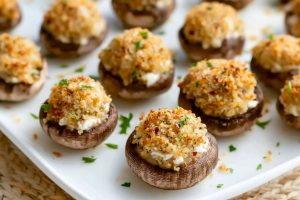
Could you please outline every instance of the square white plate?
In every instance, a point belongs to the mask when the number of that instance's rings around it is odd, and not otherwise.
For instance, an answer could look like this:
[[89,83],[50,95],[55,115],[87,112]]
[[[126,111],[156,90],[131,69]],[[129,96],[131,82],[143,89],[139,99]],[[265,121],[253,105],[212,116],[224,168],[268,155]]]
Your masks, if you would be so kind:
[[[113,200],[122,199],[138,200],[143,199],[177,200],[214,199],[223,199],[235,196],[253,188],[299,165],[300,137],[296,132],[284,126],[280,120],[275,110],[274,104],[276,97],[271,91],[265,89],[265,95],[270,99],[269,112],[262,120],[272,120],[265,130],[255,126],[247,133],[238,137],[226,138],[218,138],[220,153],[220,160],[218,166],[223,164],[233,169],[233,173],[225,174],[215,169],[212,176],[192,188],[178,191],[166,191],[152,187],[143,182],[132,173],[127,165],[124,154],[124,146],[128,136],[138,121],[139,113],[148,111],[152,108],[167,107],[177,107],[177,99],[179,91],[175,83],[167,93],[147,101],[132,103],[114,99],[120,113],[127,116],[130,112],[134,113],[134,118],[131,123],[131,127],[127,135],[120,135],[118,127],[114,132],[104,143],[114,143],[119,145],[119,149],[115,150],[109,149],[103,144],[93,149],[81,151],[69,150],[53,143],[41,129],[38,120],[33,119],[29,113],[37,114],[40,106],[44,100],[48,97],[50,89],[60,79],[60,75],[64,74],[70,77],[79,66],[87,66],[83,74],[90,75],[97,75],[98,60],[97,55],[101,48],[105,47],[114,35],[122,31],[122,27],[112,11],[109,0],[102,0],[97,2],[99,8],[109,23],[110,30],[108,36],[101,47],[84,58],[69,60],[61,60],[49,59],[49,78],[43,90],[34,98],[26,102],[14,104],[0,103],[0,129],[46,174],[60,186],[77,199],[109,199]],[[260,38],[265,38],[268,31],[277,34],[284,33],[284,26],[283,15],[274,5],[276,0],[255,0],[252,4],[240,13],[246,25],[247,43],[244,55],[238,58],[247,62],[251,59],[250,49]],[[199,2],[196,0],[177,0],[177,8],[168,23],[153,32],[158,33],[164,32],[163,36],[169,48],[174,51],[176,60],[176,75],[184,75],[191,64],[181,50],[177,37],[177,32],[183,23],[186,11]],[[36,1],[20,1],[23,13],[23,22],[11,33],[28,37],[39,43],[39,29],[42,21],[42,17],[52,1]],[[98,159],[94,163],[86,164],[81,161],[83,156],[94,156]],[[272,162],[265,162],[263,158],[270,149],[272,153]],[[238,150],[230,153],[228,149],[228,145],[234,145]],[[131,182],[130,188],[119,186],[125,182]],[[62,152],[62,157],[53,156],[53,152]],[[33,140],[33,134],[37,134],[39,139]],[[60,67],[61,64],[68,64],[67,68]],[[263,165],[261,170],[256,169],[259,164]],[[224,184],[220,189],[216,186],[220,184]]]

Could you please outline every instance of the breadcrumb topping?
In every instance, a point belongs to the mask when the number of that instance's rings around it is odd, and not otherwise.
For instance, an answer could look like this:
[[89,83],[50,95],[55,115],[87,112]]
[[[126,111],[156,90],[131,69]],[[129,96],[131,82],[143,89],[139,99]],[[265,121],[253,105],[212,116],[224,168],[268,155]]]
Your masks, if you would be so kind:
[[0,22],[2,23],[6,23],[18,20],[20,17],[20,12],[18,8],[18,4],[16,0],[0,0]]
[[110,108],[111,98],[107,96],[101,84],[86,76],[77,76],[68,80],[66,79],[61,80],[59,83],[52,88],[50,96],[48,100],[49,108],[45,121],[54,121],[72,130],[78,130],[78,134],[82,134],[84,130],[88,130],[103,123],[103,122],[107,120]]
[[299,117],[300,115],[300,75],[296,75],[294,76],[293,76],[292,80],[287,81],[285,85],[281,90],[281,93],[279,99],[284,108],[285,113],[293,115],[297,117]]
[[257,84],[254,74],[249,71],[244,63],[232,60],[218,59],[214,59],[210,60],[205,60],[197,63],[194,67],[190,68],[187,75],[181,83],[178,84],[187,99],[193,100],[196,106],[202,110],[206,115],[224,118],[232,117],[238,115],[246,113],[250,109],[257,106],[258,102],[256,99],[255,88]]
[[171,4],[173,0],[119,0],[118,4],[119,3],[122,3],[127,5],[131,10],[138,11],[149,10],[155,8],[159,8],[157,9],[164,8],[167,6],[171,5]]
[[166,48],[165,44],[160,37],[156,36],[146,29],[139,28],[135,28],[126,31],[112,40],[108,47],[103,50],[100,54],[99,57],[105,69],[114,75],[121,78],[125,86],[132,84],[136,82],[143,83],[148,86],[155,84],[158,80],[171,72],[173,68],[172,58],[172,54],[170,50]]
[[102,17],[97,9],[96,4],[91,0],[55,0],[54,4],[51,7],[47,12],[44,17],[44,21],[43,25],[46,30],[54,37],[58,40],[64,43],[74,43],[83,45],[87,44],[89,39],[92,37],[97,37],[104,31],[106,27],[106,22]]
[[203,48],[207,48],[212,47],[217,48],[221,47],[223,40],[228,39],[242,37],[244,33],[244,28],[243,24],[236,11],[233,7],[221,3],[215,2],[204,2],[192,8],[187,15],[183,30],[184,35],[190,42],[197,43],[201,43]]
[[14,84],[19,83],[32,84],[40,79],[40,72],[43,67],[43,63],[41,55],[39,49],[33,42],[28,39],[23,38],[18,36],[14,37],[5,33],[0,35],[0,79],[4,80],[5,82]]
[[287,7],[287,13],[291,13],[291,14],[288,18],[287,23],[291,32],[294,36],[300,36],[300,0],[294,0],[290,2]]
[[259,43],[253,48],[253,57],[259,65],[264,68],[273,72],[281,72],[294,70],[299,69],[300,65],[300,39],[287,35],[283,35],[279,36],[275,36],[271,39],[266,40]]
[[200,118],[195,116],[191,111],[183,110],[185,109],[179,107],[174,109],[160,109],[156,111],[152,110],[148,115],[142,118],[140,124],[136,127],[133,142],[133,144],[137,144],[137,151],[141,157],[150,163],[158,166],[164,169],[171,169],[179,172],[181,166],[185,166],[202,156],[208,149],[210,144],[207,135],[206,125],[202,123]]

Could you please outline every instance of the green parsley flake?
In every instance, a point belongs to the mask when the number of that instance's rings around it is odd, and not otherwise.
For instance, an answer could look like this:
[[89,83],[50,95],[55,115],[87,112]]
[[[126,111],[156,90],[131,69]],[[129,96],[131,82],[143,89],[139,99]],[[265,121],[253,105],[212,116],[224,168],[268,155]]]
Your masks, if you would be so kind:
[[90,75],[89,77],[95,80],[96,82],[97,80],[98,82],[99,78],[98,76]]
[[144,31],[146,32],[140,32],[140,35],[144,38],[142,39],[147,39],[148,37],[148,32]]
[[49,111],[51,107],[50,104],[43,104],[41,107],[44,112],[48,112]]
[[61,81],[60,79],[59,85],[62,86],[68,86],[68,84],[69,84],[67,79],[62,79]]
[[182,127],[187,124],[187,123],[190,118],[190,116],[188,115],[184,115],[184,118],[181,120],[177,122],[177,125],[180,127]]
[[60,67],[65,68],[69,66],[66,64],[61,64]]
[[126,187],[130,187],[131,185],[131,183],[129,182],[123,182],[125,183],[121,184],[121,186]]
[[127,132],[127,130],[130,126],[130,122],[133,118],[133,114],[131,113],[130,112],[128,117],[121,115],[120,114],[119,120],[121,121],[120,125],[121,131],[120,129],[120,134],[126,134]]
[[85,68],[86,67],[80,67],[76,69],[75,72],[76,73],[80,73],[84,72]]
[[207,60],[206,64],[208,68],[212,68],[212,63],[208,61]]
[[96,158],[93,156],[89,157],[82,157],[82,161],[85,163],[92,163],[96,161]]
[[229,148],[229,152],[232,152],[237,150],[237,148],[235,146],[231,145],[227,148]]
[[256,121],[256,125],[263,129],[266,129],[266,127],[271,121],[272,120],[269,120],[265,121]]
[[165,31],[160,31],[156,33],[159,35],[164,35],[165,33]]
[[280,142],[277,142],[276,145],[276,147],[279,147],[280,146]]
[[117,144],[107,143],[105,145],[110,148],[113,149],[118,149],[118,145]]
[[267,37],[269,40],[273,40],[274,39],[274,35],[272,34],[268,34]]
[[223,187],[225,185],[223,184],[218,184],[216,187],[219,189]]
[[258,171],[262,169],[262,164],[261,163],[257,165],[256,170]]
[[81,85],[81,89],[84,90],[89,90],[93,88],[92,86],[86,85]]
[[293,98],[292,88],[292,84],[291,81],[288,81],[288,92],[291,98]]
[[135,49],[136,51],[142,48],[142,44],[141,41],[138,41],[134,43]]
[[31,115],[33,119],[39,119],[39,116],[33,113],[30,113],[30,115]]
[[229,172],[232,174],[234,171],[232,168],[229,168]]

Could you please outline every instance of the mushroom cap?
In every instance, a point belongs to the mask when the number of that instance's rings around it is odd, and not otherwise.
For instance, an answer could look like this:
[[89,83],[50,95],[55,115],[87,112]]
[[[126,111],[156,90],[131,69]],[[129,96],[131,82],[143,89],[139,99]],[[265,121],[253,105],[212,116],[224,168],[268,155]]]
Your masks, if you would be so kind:
[[207,133],[207,137],[209,138],[210,147],[205,153],[194,162],[180,168],[178,172],[171,170],[163,169],[157,166],[155,166],[142,159],[136,151],[136,145],[132,143],[133,137],[135,133],[134,131],[127,140],[125,152],[128,164],[130,168],[133,172],[135,174],[147,183],[151,185],[162,189],[175,190],[191,187],[202,180],[209,175],[216,165],[218,160],[218,146],[215,138],[211,134]]
[[96,146],[102,142],[112,133],[116,126],[118,117],[117,109],[113,103],[111,103],[107,121],[106,121],[100,125],[85,131],[80,135],[78,134],[77,130],[70,130],[65,126],[61,126],[56,122],[51,121],[47,122],[43,122],[46,116],[46,114],[41,107],[39,114],[40,122],[43,129],[49,136],[53,141],[61,145],[74,149],[87,149]]
[[192,110],[197,116],[200,116],[204,124],[206,124],[208,131],[214,135],[219,136],[231,136],[240,134],[250,129],[256,121],[256,119],[260,117],[262,113],[264,102],[263,97],[263,93],[260,87],[257,85],[255,92],[257,97],[258,104],[256,107],[249,110],[245,113],[241,115],[225,119],[216,117],[209,116],[203,113],[199,108],[195,106],[193,101],[186,99],[185,95],[181,92],[179,96],[179,106],[183,107],[183,108]]
[[16,84],[9,84],[1,80],[0,81],[0,101],[10,101],[14,102],[27,100],[31,98],[39,92],[43,86],[48,74],[47,65],[46,60],[43,60],[43,67],[41,71],[40,72],[40,79],[32,85],[20,83]]
[[151,29],[153,29],[163,24],[170,16],[174,10],[176,6],[176,4],[175,0],[172,0],[172,2],[169,6],[161,8],[156,8],[154,7],[149,10],[139,11],[134,11],[130,10],[127,5],[118,0],[112,0],[112,5],[115,12],[118,17],[126,28],[141,27]]
[[289,114],[284,111],[284,107],[282,103],[281,103],[279,99],[278,98],[276,105],[277,110],[280,116],[280,117],[287,126],[297,129],[300,129],[300,117],[295,116],[291,114]]
[[108,93],[112,95],[121,97],[121,98],[134,100],[141,99],[147,99],[165,92],[171,87],[174,77],[174,68],[173,68],[171,73],[166,77],[160,80],[152,86],[148,87],[142,84],[132,84],[128,86],[124,86],[122,81],[120,78],[113,75],[104,69],[104,68],[101,62],[99,65],[100,82],[107,91]]
[[40,35],[41,41],[48,52],[58,57],[69,58],[78,57],[89,53],[95,49],[101,44],[105,37],[107,33],[108,27],[107,23],[105,23],[105,28],[98,37],[91,37],[86,45],[82,45],[70,43],[63,43],[54,38],[51,34],[47,32],[45,28],[42,26],[40,33]]

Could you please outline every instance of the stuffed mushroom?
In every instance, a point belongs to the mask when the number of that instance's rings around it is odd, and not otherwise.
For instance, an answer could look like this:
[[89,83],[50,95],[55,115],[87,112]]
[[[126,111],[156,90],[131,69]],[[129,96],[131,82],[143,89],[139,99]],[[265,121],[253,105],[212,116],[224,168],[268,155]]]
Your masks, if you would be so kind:
[[74,149],[85,149],[93,147],[97,145],[107,138],[111,134],[115,127],[117,122],[117,110],[110,97],[105,92],[101,84],[86,76],[77,76],[68,80],[64,79],[54,86],[49,97],[40,108],[40,123],[43,129],[50,137],[53,141],[61,145]]
[[59,57],[77,57],[91,52],[101,44],[107,32],[107,24],[105,20],[98,11],[95,3],[91,0],[55,0],[54,4],[50,8],[45,15],[40,34],[42,42],[49,53]]
[[208,1],[218,1],[218,2],[227,4],[237,9],[241,9],[245,7],[253,1],[254,0],[205,0]]
[[287,81],[284,86],[281,90],[281,93],[278,99],[277,104],[277,109],[280,116],[284,123],[291,127],[295,128],[296,129],[300,129],[300,76],[299,74],[294,76],[291,80]]
[[17,0],[0,0],[0,31],[7,31],[13,28],[19,24],[20,22],[22,17],[20,8],[18,4]]
[[128,28],[137,27],[141,27],[151,29],[163,24],[169,17],[173,11],[175,7],[175,0],[112,0],[112,4],[115,12],[124,25],[124,26]]
[[207,125],[208,132],[218,136],[230,136],[240,134],[250,129],[257,119],[261,116],[263,107],[263,94],[256,81],[254,74],[247,69],[245,63],[231,60],[215,59],[198,62],[194,67],[189,69],[189,71],[185,78],[179,84],[180,89],[179,104],[183,108],[192,110],[196,115],[201,117],[203,123]]
[[41,89],[46,79],[47,73],[47,65],[45,59],[42,58],[39,48],[30,40],[17,36],[12,36],[5,33],[0,35],[0,97],[0,101],[10,101],[14,102],[27,100],[37,94]]
[[205,124],[202,123],[200,118],[195,116],[192,112],[179,107],[174,109],[160,109],[156,111],[151,110],[149,114],[141,119],[140,123],[135,129],[127,141],[126,146],[126,156],[128,164],[132,171],[145,182],[153,186],[164,189],[171,189],[173,190],[191,187],[209,175],[216,165],[218,160],[218,147],[215,139],[207,130]]
[[294,36],[299,37],[300,37],[300,0],[293,0],[292,2],[291,0],[287,7],[286,5],[285,23],[286,28],[287,32],[288,33]]
[[147,29],[135,28],[126,31],[122,34],[114,38],[109,45],[109,46],[102,51],[99,56],[100,60],[99,68],[100,78],[102,84],[110,94],[126,99],[146,99],[162,93],[169,89],[173,82],[174,70],[171,51],[167,49],[162,39],[148,31]]
[[253,49],[253,57],[251,63],[251,69],[255,72],[258,77],[264,84],[273,88],[278,92],[284,85],[286,80],[290,79],[293,75],[299,73],[300,67],[300,39],[296,38],[292,36],[284,35],[279,36],[274,36],[268,39],[257,44]]
[[188,56],[193,60],[199,61],[204,59],[215,58],[232,58],[236,55],[242,52],[244,44],[244,27],[242,22],[235,9],[230,6],[216,2],[205,2],[193,7],[188,13],[184,25],[179,32],[179,38],[182,47]]

